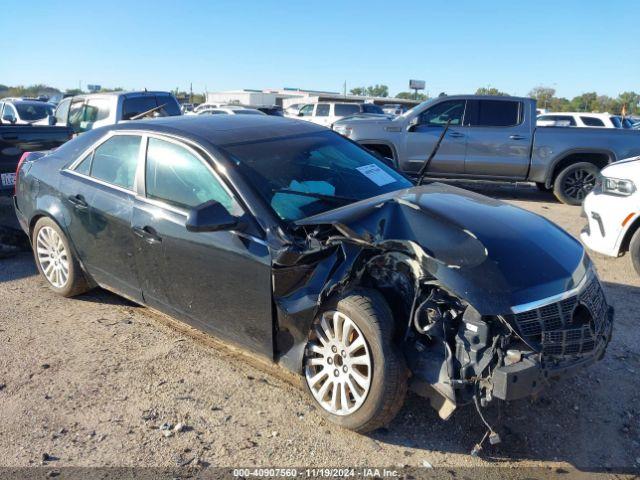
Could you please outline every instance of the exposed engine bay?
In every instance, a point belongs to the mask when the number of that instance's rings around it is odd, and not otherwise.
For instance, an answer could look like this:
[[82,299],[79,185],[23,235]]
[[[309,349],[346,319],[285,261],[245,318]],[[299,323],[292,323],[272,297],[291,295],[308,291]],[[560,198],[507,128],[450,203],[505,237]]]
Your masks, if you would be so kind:
[[[546,386],[552,377],[559,376],[600,359],[610,339],[613,312],[581,246],[559,229],[549,228],[546,239],[564,247],[562,257],[546,259],[526,240],[520,245],[503,246],[504,231],[488,231],[481,215],[469,217],[469,209],[463,214],[460,205],[446,205],[433,212],[440,198],[429,198],[430,191],[440,193],[454,187],[431,185],[422,187],[425,196],[396,197],[355,209],[351,206],[298,222],[300,244],[287,246],[275,256],[277,263],[274,267],[274,295],[279,314],[280,333],[287,331],[298,337],[319,305],[327,299],[356,287],[372,288],[382,293],[394,314],[397,342],[404,354],[411,374],[410,385],[413,390],[427,398],[443,419],[448,419],[459,406],[473,404],[487,427],[487,436],[495,444],[500,439],[483,417],[481,408],[497,399],[507,401],[533,395]],[[291,350],[283,354],[282,363],[297,368],[301,350],[290,344]],[[534,228],[545,226],[537,216],[527,224]],[[469,192],[469,206],[477,207],[477,199]],[[559,277],[550,282],[549,270]],[[293,344],[300,343],[304,339],[292,338]]]

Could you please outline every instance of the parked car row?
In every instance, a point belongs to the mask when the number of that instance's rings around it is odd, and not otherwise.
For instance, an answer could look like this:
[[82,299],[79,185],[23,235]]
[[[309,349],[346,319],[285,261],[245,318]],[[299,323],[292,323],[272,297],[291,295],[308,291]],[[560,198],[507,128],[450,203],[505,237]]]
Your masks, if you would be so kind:
[[[436,98],[423,103],[397,117],[379,116],[372,117],[356,116],[337,121],[333,125],[334,130],[387,158],[403,173],[414,176],[423,173],[430,177],[535,182],[541,190],[552,190],[560,201],[573,205],[580,205],[586,196],[595,186],[600,169],[613,162],[640,154],[640,131],[625,129],[606,129],[548,128],[536,126],[536,101],[528,98],[463,95]],[[425,163],[446,125],[448,130],[437,153],[425,169]]]

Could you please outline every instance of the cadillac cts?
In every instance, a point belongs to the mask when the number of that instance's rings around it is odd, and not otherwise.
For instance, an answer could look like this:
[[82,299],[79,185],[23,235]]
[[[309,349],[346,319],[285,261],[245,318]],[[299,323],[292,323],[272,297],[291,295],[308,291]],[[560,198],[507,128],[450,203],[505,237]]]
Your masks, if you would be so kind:
[[15,206],[21,225],[31,239],[38,269],[54,291],[70,298],[97,285],[170,315],[268,358],[304,376],[309,395],[332,422],[357,431],[369,431],[389,422],[401,408],[408,386],[424,396],[445,420],[459,405],[474,404],[479,411],[490,402],[515,400],[537,392],[554,379],[601,359],[610,339],[613,315],[589,258],[575,239],[540,216],[471,192],[437,183],[416,186],[352,141],[312,123],[266,116],[189,117],[185,116],[120,124],[87,132],[47,155],[19,165]]

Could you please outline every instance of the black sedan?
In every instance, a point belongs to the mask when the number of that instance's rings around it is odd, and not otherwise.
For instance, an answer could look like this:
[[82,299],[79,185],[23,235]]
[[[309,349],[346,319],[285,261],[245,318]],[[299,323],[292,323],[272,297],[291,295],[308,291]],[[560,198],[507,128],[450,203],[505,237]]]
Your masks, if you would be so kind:
[[87,132],[46,156],[22,164],[18,170],[15,212],[32,242],[37,267],[55,292],[72,297],[98,285],[272,359],[304,376],[311,397],[331,421],[358,431],[372,430],[390,421],[401,407],[408,385],[429,399],[444,419],[462,404],[484,405],[495,400],[513,400],[535,393],[553,378],[600,359],[610,339],[612,312],[588,257],[575,239],[545,219],[508,204],[439,183],[417,186],[348,139],[311,123],[268,116],[184,116],[120,124]]

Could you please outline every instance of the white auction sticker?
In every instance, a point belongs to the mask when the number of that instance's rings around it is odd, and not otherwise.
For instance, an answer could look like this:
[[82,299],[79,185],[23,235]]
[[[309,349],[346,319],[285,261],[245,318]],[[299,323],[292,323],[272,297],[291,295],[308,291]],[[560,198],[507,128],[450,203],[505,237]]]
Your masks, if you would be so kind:
[[14,173],[4,173],[0,175],[1,179],[1,182],[2,186],[11,186],[15,185],[16,179],[16,174]]
[[395,182],[395,179],[375,164],[371,164],[360,167],[357,167],[357,170],[378,186],[383,186]]

